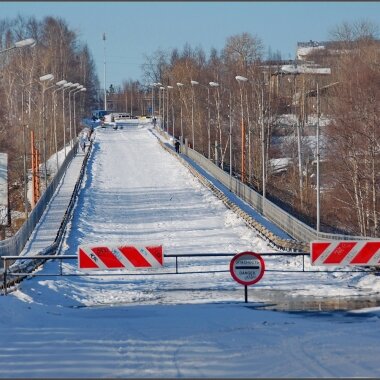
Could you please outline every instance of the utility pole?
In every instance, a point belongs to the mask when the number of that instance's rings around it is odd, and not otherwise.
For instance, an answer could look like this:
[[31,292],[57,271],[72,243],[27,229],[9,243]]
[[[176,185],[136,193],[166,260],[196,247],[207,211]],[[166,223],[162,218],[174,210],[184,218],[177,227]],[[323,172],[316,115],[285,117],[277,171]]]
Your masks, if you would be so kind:
[[104,110],[107,110],[107,98],[106,81],[106,45],[105,40],[106,42],[106,34],[104,33],[103,32],[104,50]]
[[316,149],[317,169],[316,167],[317,175],[316,181],[317,193],[317,221],[316,226],[317,232],[320,232],[320,148],[319,144],[320,136],[320,106],[319,89],[319,85],[317,81],[317,88],[316,86],[317,96],[317,118],[316,139]]

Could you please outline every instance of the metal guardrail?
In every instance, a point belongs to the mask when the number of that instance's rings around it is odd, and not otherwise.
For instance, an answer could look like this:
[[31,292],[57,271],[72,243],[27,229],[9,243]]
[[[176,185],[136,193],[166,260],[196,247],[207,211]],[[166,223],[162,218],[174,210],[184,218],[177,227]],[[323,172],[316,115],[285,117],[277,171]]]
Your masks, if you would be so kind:
[[[18,256],[21,251],[16,255],[4,255],[0,256],[1,259],[5,260],[4,263],[5,264],[8,260],[18,260],[25,261],[24,266],[19,266],[19,269],[25,272],[29,273],[45,261],[40,258],[40,256],[45,258],[52,254],[56,253],[58,249],[66,227],[69,220],[83,179],[87,161],[92,148],[92,143],[91,141],[85,157],[83,161],[78,179],[74,187],[73,192],[57,233],[54,242],[43,250],[39,256]],[[2,274],[0,268],[0,282],[2,279],[3,287],[7,288],[7,266],[4,265],[4,272]],[[71,161],[67,161],[66,166],[62,165],[60,169],[62,172],[61,178],[66,169],[68,164]],[[72,156],[70,160],[74,157],[78,147],[77,143],[74,150],[72,148]],[[58,181],[59,176],[57,174],[54,179],[57,183],[54,188],[58,187],[59,179]],[[54,193],[55,189],[49,198],[49,200]],[[57,257],[54,254],[53,257]],[[42,211],[43,214],[44,209]],[[12,257],[12,259],[8,258]]]
[[348,235],[319,232],[299,220],[276,205],[246,185],[236,178],[228,174],[201,154],[188,147],[183,152],[191,159],[227,187],[238,196],[251,205],[254,209],[274,223],[294,238],[302,242],[309,242],[315,240],[367,240],[371,238],[360,236],[352,236]]
[[29,215],[27,219],[16,233],[15,235],[10,238],[0,241],[0,256],[15,254],[19,255],[22,251],[25,245],[44,212],[47,205],[53,196],[69,164],[77,152],[78,146],[77,142],[68,153],[66,157],[58,171],[51,182],[46,189]]
[[[208,258],[212,259],[234,257],[236,253],[208,253],[206,254],[164,254],[165,259],[174,259],[171,265],[167,265],[164,271],[147,269],[143,270],[112,270],[105,274],[106,270],[96,271],[82,271],[78,268],[76,273],[65,273],[62,262],[66,260],[78,260],[78,255],[51,255],[19,256],[4,256],[0,258],[3,260],[4,274],[2,284],[3,294],[7,295],[7,288],[27,277],[67,277],[90,276],[121,276],[172,275],[225,273],[229,272],[229,262],[223,261],[219,263],[214,261],[210,262],[203,262],[199,259]],[[265,252],[258,255],[271,258],[280,257],[291,257],[296,258],[303,257],[297,262],[298,266],[291,269],[270,269],[269,265],[265,270],[266,272],[289,273],[311,273],[356,272],[371,271],[371,268],[355,267],[349,270],[345,269],[314,270],[306,268],[305,261],[305,257],[310,257],[310,254],[306,252]],[[23,262],[34,261],[33,266],[41,265],[48,260],[59,260],[58,271],[53,273],[42,273],[40,272],[32,273],[28,271],[22,271],[22,268],[30,267]],[[210,265],[216,266],[221,265],[226,269],[209,269]],[[13,263],[16,261],[21,261],[20,265]],[[13,262],[12,267],[8,266],[10,262]],[[193,270],[195,265],[199,270]],[[275,262],[272,266],[276,267]]]

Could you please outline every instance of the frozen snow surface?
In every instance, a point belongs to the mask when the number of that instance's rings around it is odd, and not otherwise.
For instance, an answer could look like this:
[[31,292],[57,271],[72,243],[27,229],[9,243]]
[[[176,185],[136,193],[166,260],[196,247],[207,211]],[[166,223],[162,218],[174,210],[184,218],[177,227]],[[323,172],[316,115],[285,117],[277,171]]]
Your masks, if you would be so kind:
[[[78,245],[103,243],[163,243],[165,254],[236,253],[247,251],[276,253],[273,257],[265,257],[267,271],[261,281],[248,288],[248,303],[244,303],[244,288],[233,280],[228,271],[230,257],[179,258],[179,267],[188,274],[174,274],[175,260],[168,258],[159,276],[155,271],[134,272],[127,276],[121,271],[80,274],[75,261],[63,261],[63,271],[71,276],[36,276],[22,282],[16,291],[0,298],[0,377],[15,378],[148,378],[184,378],[357,377],[379,377],[380,337],[380,310],[376,301],[380,291],[379,277],[371,273],[291,272],[302,263],[302,258],[281,257],[260,238],[235,214],[195,179],[176,157],[163,149],[158,143],[156,134],[147,125],[127,126],[122,129],[102,128],[97,129],[84,180],[61,249],[61,255],[75,255]],[[46,275],[59,271],[58,262],[48,262],[35,274]],[[303,304],[313,311],[281,311],[268,309],[272,303],[274,309]],[[224,271],[216,273],[198,273],[207,269]]]

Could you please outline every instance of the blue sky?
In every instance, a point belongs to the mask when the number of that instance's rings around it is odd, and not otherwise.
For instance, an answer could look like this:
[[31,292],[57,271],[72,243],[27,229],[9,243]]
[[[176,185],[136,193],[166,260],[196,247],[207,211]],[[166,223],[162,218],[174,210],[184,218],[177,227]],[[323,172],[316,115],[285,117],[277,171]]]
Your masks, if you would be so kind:
[[70,28],[77,32],[80,40],[87,43],[93,55],[101,84],[103,85],[104,55],[103,31],[106,35],[107,88],[110,84],[121,85],[124,80],[143,80],[141,66],[145,55],[149,55],[159,48],[166,50],[174,48],[182,49],[187,41],[192,47],[201,46],[208,55],[211,48],[222,49],[227,37],[245,32],[256,35],[262,39],[267,51],[270,46],[272,51],[280,51],[283,59],[294,59],[297,41],[320,41],[329,39],[329,31],[335,26],[345,21],[349,22],[363,20],[369,20],[379,25],[380,15],[380,2],[237,2],[233,1],[163,2],[93,2],[89,1],[81,2],[0,2],[0,19],[17,17],[18,13],[23,16],[34,16],[38,19],[48,16],[58,16],[66,20]]

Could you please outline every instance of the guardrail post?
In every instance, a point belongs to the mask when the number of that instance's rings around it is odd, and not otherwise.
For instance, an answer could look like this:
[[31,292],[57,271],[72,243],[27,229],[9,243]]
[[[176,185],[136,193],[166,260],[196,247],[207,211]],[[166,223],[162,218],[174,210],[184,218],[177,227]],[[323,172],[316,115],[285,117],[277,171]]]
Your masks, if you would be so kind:
[[176,274],[178,274],[178,256],[176,256]]

